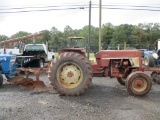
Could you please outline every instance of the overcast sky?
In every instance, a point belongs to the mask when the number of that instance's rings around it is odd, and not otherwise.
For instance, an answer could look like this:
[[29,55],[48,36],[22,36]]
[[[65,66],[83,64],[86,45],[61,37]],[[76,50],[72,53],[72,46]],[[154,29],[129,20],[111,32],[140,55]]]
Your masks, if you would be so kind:
[[[21,11],[46,10],[47,9],[57,9],[76,8],[75,4],[76,5],[82,5],[81,7],[88,7],[87,4],[88,6],[90,0],[0,0],[0,35],[4,34],[5,35],[10,36],[20,31],[25,31],[33,33],[38,32],[45,29],[50,30],[53,26],[57,28],[58,30],[63,31],[64,27],[67,25],[74,29],[80,29],[82,28],[89,23],[89,10],[88,8],[84,9],[78,9],[79,6],[75,9],[65,10],[52,10],[46,11],[24,12],[18,12]],[[107,7],[112,8],[117,8],[119,9],[102,9],[102,24],[109,22],[110,22],[114,25],[118,25],[128,23],[126,24],[131,24],[136,25],[139,23],[147,23],[154,22],[152,23],[159,22],[160,24],[160,11],[147,11],[150,10],[160,10],[160,0],[131,0],[133,1],[127,0],[102,0],[102,5],[114,5],[112,6],[106,6],[105,8]],[[92,19],[91,24],[96,27],[100,26],[99,25],[99,9],[98,9],[99,0],[91,0],[92,4],[93,7],[97,7],[97,8],[92,8]],[[121,10],[123,9],[149,9],[147,10]],[[45,7],[47,6],[60,6],[58,7]],[[40,8],[32,8],[34,7],[42,7]],[[31,8],[25,8],[27,7],[33,7]],[[14,9],[16,8],[22,8],[20,9]],[[10,13],[12,12],[17,12],[15,13]],[[136,7],[138,6],[142,6],[140,7]],[[46,8],[41,8],[44,7]]]

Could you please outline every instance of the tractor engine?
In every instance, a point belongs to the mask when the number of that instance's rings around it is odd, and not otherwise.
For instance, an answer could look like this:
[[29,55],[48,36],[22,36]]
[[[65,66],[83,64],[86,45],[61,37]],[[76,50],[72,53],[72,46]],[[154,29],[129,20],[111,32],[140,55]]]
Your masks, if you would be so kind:
[[95,56],[97,64],[92,65],[92,69],[93,69],[94,76],[98,77],[102,76],[116,77],[125,78],[133,71],[141,70],[142,68],[141,53],[137,50],[101,50],[101,51],[95,54]]
[[1,74],[5,74],[6,77],[10,77],[15,75],[16,74],[16,70],[17,66],[15,62],[16,60],[16,56],[15,55],[1,54],[0,57],[0,72]]
[[[129,72],[129,68],[128,70],[127,68],[132,65],[130,64],[129,60],[125,59],[112,59],[114,60],[110,60],[110,65],[109,69],[110,67],[109,71],[105,71],[105,74],[106,72],[109,73],[108,76],[111,77],[124,77],[127,71],[128,72]],[[104,75],[106,76],[107,74]]]

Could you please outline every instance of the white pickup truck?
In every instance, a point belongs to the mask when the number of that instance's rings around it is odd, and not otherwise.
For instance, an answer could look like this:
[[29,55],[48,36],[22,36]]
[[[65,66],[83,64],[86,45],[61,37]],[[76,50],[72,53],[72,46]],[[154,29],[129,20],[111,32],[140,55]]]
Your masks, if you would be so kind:
[[20,56],[17,56],[17,62],[19,67],[43,67],[44,65],[44,63],[51,61],[53,58],[54,60],[54,54],[53,52],[49,52],[45,44],[29,44],[25,45],[23,52],[24,53]]

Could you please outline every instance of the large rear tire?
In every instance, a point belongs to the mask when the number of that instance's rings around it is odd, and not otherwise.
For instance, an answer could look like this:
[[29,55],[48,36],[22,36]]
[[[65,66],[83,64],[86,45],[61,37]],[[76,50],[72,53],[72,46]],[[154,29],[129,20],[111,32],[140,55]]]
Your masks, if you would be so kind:
[[51,63],[49,70],[49,76],[48,76],[54,89],[60,94],[62,95],[71,96],[78,95],[84,93],[91,83],[92,79],[92,70],[91,65],[88,59],[87,59],[83,56],[77,53],[71,52],[65,52],[67,53],[63,53],[56,58],[55,59],[53,63]]
[[151,67],[154,67],[155,65],[155,58],[151,55],[153,54],[149,54],[145,56],[144,57],[144,65]]
[[2,86],[3,82],[3,77],[1,73],[0,75],[0,86]]
[[147,75],[142,72],[138,71],[136,72],[134,72],[129,75],[126,80],[126,88],[129,93],[133,95],[140,96],[142,96],[148,93],[150,90],[152,86],[152,81],[150,77],[150,76]]

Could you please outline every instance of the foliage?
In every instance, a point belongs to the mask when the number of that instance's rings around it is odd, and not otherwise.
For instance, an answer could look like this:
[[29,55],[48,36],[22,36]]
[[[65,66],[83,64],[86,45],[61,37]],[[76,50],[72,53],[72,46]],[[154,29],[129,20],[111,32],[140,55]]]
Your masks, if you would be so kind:
[[102,45],[103,49],[108,49],[112,41],[111,41],[113,38],[114,26],[110,23],[105,23],[107,24],[103,24],[102,27]]
[[[102,25],[102,33],[101,37],[102,39],[101,41],[102,49],[108,49],[109,47],[113,47],[116,49],[118,45],[119,45],[122,50],[125,42],[130,47],[154,49],[153,42],[160,38],[160,23],[141,23],[137,25],[123,24],[115,26],[114,26],[110,23],[106,23]],[[68,37],[71,36],[84,37],[85,39],[85,44],[87,49],[88,44],[89,30],[89,26],[87,25],[83,27],[81,28],[83,29],[73,29],[68,25],[64,28],[64,32],[58,30],[57,28],[53,26],[50,30],[42,30],[43,34],[42,36],[36,37],[36,43],[45,43],[47,40],[49,44],[49,49],[55,52],[59,50],[60,49],[67,47],[68,41]],[[90,46],[91,52],[96,52],[98,51],[99,43],[99,28],[97,27],[91,26],[91,35]],[[24,31],[20,31],[10,37],[9,37],[5,35],[0,35],[0,41],[12,38],[15,38],[25,36],[30,34],[32,34]],[[15,44],[18,48],[19,47],[19,43],[25,44],[30,43],[32,43],[33,39],[29,39],[25,41],[21,41]]]
[[[99,32],[98,28],[97,28],[93,26],[91,26],[91,33],[90,38],[91,36],[90,43],[90,47],[92,52],[97,51],[98,51],[98,30]],[[88,45],[89,31],[89,26],[87,25],[88,26],[84,26],[80,31],[80,36],[83,36],[85,38],[86,44],[86,48]]]
[[0,35],[0,41],[4,41],[8,39],[9,38],[5,35]]

